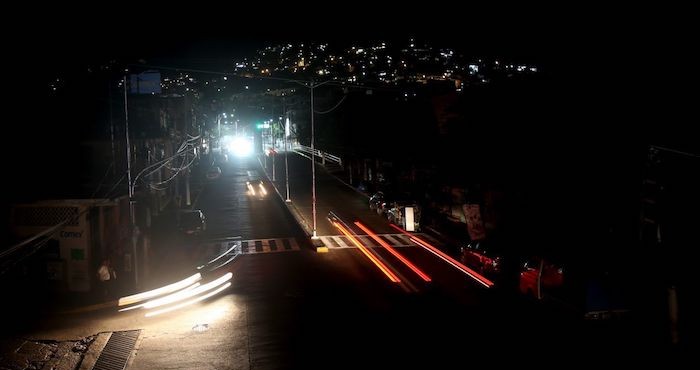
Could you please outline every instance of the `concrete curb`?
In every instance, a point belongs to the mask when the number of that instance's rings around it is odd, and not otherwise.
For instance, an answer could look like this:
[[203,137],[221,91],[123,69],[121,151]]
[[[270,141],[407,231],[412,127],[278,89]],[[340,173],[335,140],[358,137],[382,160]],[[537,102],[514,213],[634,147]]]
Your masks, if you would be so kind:
[[310,228],[308,223],[301,213],[292,202],[286,202],[285,198],[281,194],[275,182],[270,179],[268,174],[261,162],[258,156],[258,161],[262,169],[265,176],[272,185],[275,191],[278,195],[280,199],[285,205],[293,217],[299,225],[304,231],[307,236],[311,241],[313,246],[318,253],[328,253],[328,248],[321,243],[320,239],[315,239],[311,238],[312,234],[312,229]]
[[112,334],[111,332],[106,332],[104,333],[99,333],[92,344],[89,346],[88,350],[85,354],[78,370],[92,370],[105,346]]

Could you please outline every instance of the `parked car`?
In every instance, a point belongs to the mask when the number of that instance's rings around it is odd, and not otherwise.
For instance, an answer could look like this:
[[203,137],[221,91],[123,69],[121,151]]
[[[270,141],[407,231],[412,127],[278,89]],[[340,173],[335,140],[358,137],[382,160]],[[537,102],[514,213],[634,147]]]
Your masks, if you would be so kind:
[[520,273],[519,288],[521,293],[540,299],[546,294],[550,294],[556,289],[563,287],[564,283],[564,270],[562,266],[543,259],[538,257],[533,257],[523,264],[522,270]]
[[553,262],[544,258],[535,257],[528,260],[522,267],[519,284],[521,293],[537,299],[564,306],[572,310],[585,320],[597,320],[624,319],[630,311],[630,286],[635,283],[627,280],[631,278],[623,273],[613,273],[610,269],[585,263],[578,264],[576,268],[567,268],[561,263]]
[[177,226],[180,231],[188,235],[196,235],[206,230],[206,220],[204,214],[201,210],[181,210],[177,216]]
[[213,167],[206,172],[206,175],[207,179],[211,180],[218,179],[221,175],[222,172],[220,167],[216,166],[214,167]]
[[464,264],[485,276],[493,278],[499,275],[503,271],[504,253],[501,244],[488,241],[473,241],[466,244],[462,249],[461,259]]

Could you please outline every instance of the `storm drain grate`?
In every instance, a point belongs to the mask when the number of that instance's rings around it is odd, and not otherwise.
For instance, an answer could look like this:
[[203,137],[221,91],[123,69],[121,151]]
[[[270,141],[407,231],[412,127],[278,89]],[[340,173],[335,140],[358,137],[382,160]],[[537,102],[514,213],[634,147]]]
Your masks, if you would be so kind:
[[137,340],[140,334],[140,329],[131,331],[113,332],[96,362],[92,370],[121,370],[125,369],[128,360],[135,346]]

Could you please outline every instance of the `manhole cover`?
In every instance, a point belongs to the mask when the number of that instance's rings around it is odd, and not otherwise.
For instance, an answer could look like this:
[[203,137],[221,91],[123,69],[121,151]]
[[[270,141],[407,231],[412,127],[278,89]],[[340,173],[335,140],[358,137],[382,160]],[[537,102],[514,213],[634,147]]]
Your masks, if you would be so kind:
[[209,325],[207,324],[198,324],[194,326],[193,326],[192,330],[196,332],[203,332],[208,330],[209,329]]

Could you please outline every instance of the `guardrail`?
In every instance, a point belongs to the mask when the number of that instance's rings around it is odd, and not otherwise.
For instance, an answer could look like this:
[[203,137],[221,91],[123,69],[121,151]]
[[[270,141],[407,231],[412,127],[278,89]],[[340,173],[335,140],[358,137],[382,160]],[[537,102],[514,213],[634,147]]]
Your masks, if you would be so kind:
[[295,150],[321,158],[322,164],[325,165],[326,161],[332,162],[342,166],[342,159],[338,156],[328,153],[322,151],[318,149],[314,149],[312,153],[311,148],[306,146],[295,143],[292,147],[293,150]]

